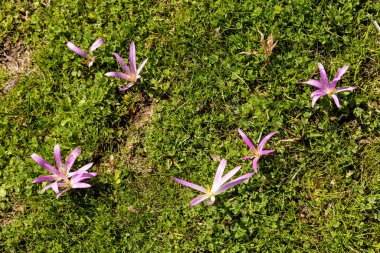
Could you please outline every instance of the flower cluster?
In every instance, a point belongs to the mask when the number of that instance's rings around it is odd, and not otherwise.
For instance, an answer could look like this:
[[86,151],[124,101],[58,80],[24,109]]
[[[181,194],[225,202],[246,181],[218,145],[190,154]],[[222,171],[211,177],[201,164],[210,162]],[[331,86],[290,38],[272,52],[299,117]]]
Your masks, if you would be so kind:
[[[57,168],[53,166],[43,159],[43,158],[36,154],[31,155],[32,159],[45,169],[54,174],[39,177],[34,180],[33,183],[37,183],[49,181],[54,181],[53,183],[49,184],[42,189],[42,193],[51,187],[56,194],[57,199],[64,193],[71,189],[80,188],[88,188],[92,185],[81,182],[85,180],[97,176],[97,172],[88,172],[86,171],[92,167],[93,163],[87,164],[74,172],[70,172],[71,169],[77,157],[80,155],[81,151],[79,148],[75,148],[71,153],[68,158],[66,164],[62,163],[60,149],[60,145],[55,145],[54,150],[54,157],[56,164]],[[60,193],[59,188],[65,188]]]
[[[139,74],[147,62],[148,58],[144,60],[141,64],[137,70],[136,63],[136,54],[135,45],[133,40],[130,45],[129,63],[129,67],[122,58],[118,54],[114,52],[115,57],[122,67],[126,73],[120,72],[108,72],[104,75],[111,77],[116,77],[124,79],[130,82],[120,90],[124,90],[123,91],[128,89],[134,85],[141,76]],[[89,67],[91,67],[95,61],[95,57],[93,56],[93,52],[99,47],[104,44],[104,39],[100,38],[94,42],[90,49],[90,55],[87,54],[78,47],[71,42],[68,42],[66,45],[73,51],[80,56],[84,58]]]
[[213,183],[211,188],[205,188],[196,184],[174,177],[173,180],[183,185],[204,193],[204,194],[197,197],[190,201],[189,205],[194,206],[209,198],[212,200],[206,203],[208,205],[212,205],[215,201],[215,196],[235,186],[248,179],[258,172],[257,164],[260,156],[274,152],[274,150],[263,150],[263,148],[266,143],[276,132],[273,132],[263,138],[256,149],[249,138],[247,137],[241,129],[238,129],[239,133],[245,142],[254,154],[252,155],[243,157],[242,159],[249,159],[253,158],[253,165],[254,173],[248,173],[241,176],[227,183],[226,182],[236,174],[240,170],[242,166],[238,166],[223,176],[224,170],[227,164],[227,159],[222,159],[219,165],[215,175]]

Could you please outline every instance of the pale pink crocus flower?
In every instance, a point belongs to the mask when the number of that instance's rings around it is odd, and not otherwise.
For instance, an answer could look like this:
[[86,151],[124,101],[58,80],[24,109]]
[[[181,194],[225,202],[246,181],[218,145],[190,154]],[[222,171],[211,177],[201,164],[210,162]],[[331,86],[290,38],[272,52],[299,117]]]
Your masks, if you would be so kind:
[[66,44],[69,48],[70,49],[78,55],[84,58],[89,67],[91,67],[93,64],[95,60],[95,57],[93,56],[93,52],[99,47],[104,44],[104,40],[101,38],[97,39],[92,45],[90,49],[89,54],[87,54],[78,47],[71,42],[69,42]]
[[325,95],[332,97],[335,103],[338,108],[340,107],[340,103],[338,98],[336,94],[343,91],[350,91],[355,89],[358,87],[352,86],[346,86],[338,88],[336,88],[336,85],[343,75],[348,69],[349,67],[348,65],[344,65],[343,67],[338,69],[338,71],[336,75],[331,83],[329,83],[327,75],[323,66],[321,63],[318,63],[320,74],[322,81],[311,79],[308,81],[303,83],[319,88],[311,94],[312,102],[312,106],[313,108],[317,100],[321,97]]
[[129,61],[130,65],[129,67],[122,58],[116,53],[113,54],[122,67],[124,69],[125,73],[121,72],[109,72],[105,73],[106,76],[115,77],[121,78],[126,80],[130,83],[120,89],[121,90],[126,90],[133,86],[141,76],[139,74],[148,60],[148,58],[144,60],[141,64],[137,70],[136,59],[136,54],[135,45],[133,41],[132,41],[130,45]]
[[[50,164],[37,154],[32,154],[31,157],[41,166],[54,174],[39,177],[34,180],[33,183],[38,183],[48,181],[54,181],[53,183],[49,184],[42,189],[42,193],[51,187],[56,194],[57,194],[57,198],[66,191],[71,188],[87,188],[92,185],[80,182],[86,179],[97,176],[97,173],[93,172],[89,173],[87,171],[94,163],[90,163],[82,167],[74,172],[70,172],[71,169],[76,159],[80,154],[81,150],[79,148],[75,148],[71,153],[68,158],[66,164],[62,163],[60,149],[60,145],[54,145],[54,156],[57,168],[56,168]],[[59,187],[66,187],[66,189],[60,193],[59,191]],[[60,183],[61,180],[65,183]]]
[[251,150],[254,154],[247,156],[246,156],[241,159],[251,159],[253,158],[252,164],[253,168],[256,173],[258,172],[258,164],[257,166],[260,156],[268,154],[273,152],[276,150],[263,150],[264,146],[269,139],[274,135],[278,133],[276,132],[272,132],[263,138],[259,144],[256,149],[255,147],[251,141],[240,128],[238,131],[242,138],[246,144]]
[[219,165],[211,188],[205,188],[196,184],[174,177],[173,180],[183,185],[204,193],[204,194],[197,197],[190,201],[190,206],[196,205],[209,198],[211,200],[205,204],[212,205],[215,201],[215,196],[229,189],[246,180],[251,177],[254,173],[248,173],[241,176],[227,183],[226,182],[232,177],[240,170],[241,166],[235,168],[229,172],[223,177],[223,173],[227,163],[227,159],[222,159]]

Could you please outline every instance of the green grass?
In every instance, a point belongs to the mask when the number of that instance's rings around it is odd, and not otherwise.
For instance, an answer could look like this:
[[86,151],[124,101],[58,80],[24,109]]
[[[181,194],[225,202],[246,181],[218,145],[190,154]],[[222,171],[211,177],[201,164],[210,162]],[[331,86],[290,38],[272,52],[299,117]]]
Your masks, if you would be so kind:
[[[0,95],[0,249],[6,252],[315,252],[376,252],[380,250],[380,162],[379,67],[380,53],[379,34],[370,20],[380,20],[380,4],[375,1],[314,1],[310,0],[284,1],[187,1],[121,1],[117,0],[73,1],[34,1],[1,2],[1,40],[14,42],[21,41],[33,52],[32,71],[24,74],[10,92]],[[260,172],[246,184],[242,184],[217,197],[215,204],[209,207],[202,204],[191,208],[188,203],[197,193],[172,181],[173,176],[204,185],[210,184],[218,164],[211,158],[216,155],[229,159],[227,170],[243,164],[240,174],[252,171],[251,163],[238,159],[249,152],[236,130],[239,126],[255,141],[272,131],[280,132],[266,144],[277,152],[261,158],[259,165]],[[29,157],[36,152],[53,164],[53,146],[59,143],[65,158],[74,147],[82,148],[82,153],[74,165],[78,167],[94,160],[98,177],[89,181],[94,187],[85,190],[71,191],[57,200],[52,192],[40,193],[42,186],[32,184],[32,179],[47,173]],[[350,64],[350,68],[338,85],[358,86],[357,91],[338,94],[343,108],[339,109],[326,97],[318,101],[315,109],[311,108],[310,94],[314,89],[299,82],[318,77],[317,62],[324,64],[330,79],[343,64]],[[125,84],[120,79],[106,78],[103,73],[121,69],[112,55],[114,51],[127,59],[129,43],[133,40],[136,44],[138,64],[150,57],[138,83],[126,93],[118,90]],[[89,68],[64,45],[68,40],[86,49],[100,36],[107,42],[95,52],[97,57],[94,66]],[[267,36],[271,31],[279,42],[272,55],[270,64],[265,65],[265,57],[240,55],[242,51],[262,51],[258,28]],[[152,105],[154,116],[141,126],[136,122],[142,110]],[[12,78],[4,66],[0,71],[0,81],[6,85]],[[111,156],[115,157],[115,165],[107,165]],[[280,140],[299,138],[291,143]],[[130,212],[132,206],[138,213]]]

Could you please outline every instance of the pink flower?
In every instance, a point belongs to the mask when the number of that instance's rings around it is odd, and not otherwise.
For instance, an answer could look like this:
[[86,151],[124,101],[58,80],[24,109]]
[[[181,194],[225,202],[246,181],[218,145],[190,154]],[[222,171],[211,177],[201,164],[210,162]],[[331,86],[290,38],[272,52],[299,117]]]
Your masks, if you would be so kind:
[[250,159],[254,158],[252,162],[253,168],[256,173],[258,172],[258,169],[257,164],[261,156],[264,155],[274,152],[276,150],[263,150],[264,146],[269,139],[270,138],[274,135],[276,134],[276,132],[272,132],[268,135],[263,138],[256,149],[254,145],[253,145],[251,141],[244,133],[241,129],[238,129],[239,133],[243,139],[244,141],[251,150],[253,153],[252,155],[246,156],[241,159]]
[[222,159],[219,165],[216,173],[214,179],[211,189],[209,188],[205,188],[196,184],[180,179],[174,177],[173,180],[183,185],[204,193],[204,194],[197,197],[192,200],[189,204],[192,206],[196,205],[210,197],[210,201],[205,204],[212,205],[215,201],[215,196],[231,188],[249,178],[254,174],[252,173],[248,173],[241,176],[227,183],[226,182],[232,177],[240,170],[241,166],[235,168],[229,172],[223,177],[223,173],[227,163],[227,159]]
[[[67,191],[72,188],[86,188],[92,185],[80,182],[86,179],[97,176],[97,173],[93,172],[89,173],[87,171],[94,163],[90,163],[82,167],[74,172],[70,172],[71,168],[74,164],[75,160],[79,155],[81,151],[79,148],[75,148],[71,153],[68,158],[66,164],[63,164],[61,159],[60,146],[55,144],[54,149],[54,156],[57,168],[51,165],[41,157],[35,153],[31,155],[32,159],[34,160],[41,166],[54,174],[39,177],[34,180],[33,183],[38,183],[48,181],[54,181],[53,183],[49,184],[42,189],[42,193],[51,187],[56,194],[57,194],[57,198],[63,193]],[[59,187],[65,187],[66,189],[59,193]],[[62,181],[65,183],[60,183]]]
[[[71,42],[68,42],[66,45],[73,51],[77,54],[85,59],[88,64],[88,65],[90,68],[93,64],[95,60],[95,58],[96,57],[90,56],[83,51],[78,47]],[[92,55],[95,50],[99,47],[104,44],[104,40],[101,38],[100,38],[94,42],[91,47],[89,52],[91,56]]]
[[135,45],[133,41],[132,41],[130,45],[130,49],[129,60],[130,66],[128,66],[122,58],[116,53],[114,53],[114,55],[117,60],[125,71],[125,73],[121,72],[108,72],[105,74],[106,76],[115,77],[121,78],[126,80],[130,83],[120,89],[122,90],[126,90],[133,86],[141,76],[139,74],[148,60],[148,58],[144,60],[141,64],[137,70],[136,67],[136,56]]
[[308,81],[303,83],[319,88],[311,94],[312,100],[312,106],[313,108],[315,104],[318,99],[323,96],[327,94],[330,97],[332,97],[335,103],[338,108],[340,107],[340,103],[338,98],[336,95],[338,92],[354,90],[358,87],[352,86],[346,86],[338,88],[336,88],[336,85],[343,75],[348,69],[349,67],[348,65],[344,65],[343,67],[338,69],[338,72],[331,83],[328,82],[328,78],[326,74],[325,70],[322,64],[318,63],[320,74],[322,81],[311,79]]

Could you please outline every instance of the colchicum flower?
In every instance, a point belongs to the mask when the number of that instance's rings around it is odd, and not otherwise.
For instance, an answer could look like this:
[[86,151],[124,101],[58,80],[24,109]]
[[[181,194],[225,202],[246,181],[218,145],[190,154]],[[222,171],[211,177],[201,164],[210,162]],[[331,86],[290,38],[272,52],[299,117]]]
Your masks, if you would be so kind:
[[120,89],[122,90],[126,90],[133,86],[141,76],[139,74],[148,60],[148,58],[144,60],[141,64],[137,70],[136,67],[136,55],[135,46],[134,42],[131,42],[130,47],[129,60],[130,66],[128,66],[122,58],[116,53],[114,53],[114,55],[117,60],[125,71],[125,73],[121,72],[108,72],[104,75],[112,77],[118,77],[126,80],[130,83]]
[[252,165],[255,172],[257,173],[258,171],[257,162],[258,164],[259,158],[263,155],[265,155],[273,152],[276,150],[263,150],[264,146],[269,139],[278,132],[272,132],[263,138],[257,147],[256,149],[254,145],[253,145],[251,141],[244,133],[241,129],[238,129],[239,133],[244,141],[251,150],[253,153],[252,155],[246,156],[241,159],[250,159],[254,158],[252,162]]
[[209,198],[212,200],[205,204],[212,205],[215,201],[215,196],[229,189],[251,177],[254,173],[248,173],[241,176],[227,183],[226,182],[232,177],[240,170],[241,166],[235,168],[229,172],[223,177],[223,173],[227,163],[227,159],[222,159],[218,167],[211,189],[207,187],[207,189],[203,187],[187,181],[180,179],[174,177],[173,180],[183,185],[204,193],[204,194],[197,197],[192,200],[189,204],[192,206],[196,205],[205,200]]
[[338,88],[336,88],[336,85],[343,75],[347,70],[349,67],[348,65],[344,65],[343,67],[338,69],[338,71],[336,75],[331,83],[329,83],[325,70],[322,64],[318,63],[320,74],[322,81],[311,79],[308,81],[303,83],[319,88],[311,94],[312,100],[312,106],[313,108],[315,104],[318,99],[323,96],[327,94],[330,97],[332,97],[335,103],[338,108],[340,107],[339,99],[336,95],[338,92],[354,90],[358,87],[352,86],[346,86]]
[[[87,188],[92,186],[86,183],[82,183],[83,180],[93,177],[97,176],[97,173],[93,172],[88,173],[87,170],[92,167],[93,163],[90,163],[82,167],[74,172],[70,172],[75,160],[80,154],[81,150],[79,148],[75,148],[71,153],[68,158],[66,164],[63,164],[61,159],[60,146],[55,144],[54,151],[54,156],[57,168],[51,165],[41,157],[35,153],[31,155],[32,159],[38,163],[41,166],[54,174],[39,177],[34,180],[33,183],[38,183],[48,181],[54,181],[53,183],[49,184],[42,189],[42,193],[51,187],[56,194],[57,194],[57,198],[67,191],[72,188]],[[66,187],[62,192],[59,192],[59,187]],[[60,182],[63,181],[63,183]]]
[[85,59],[86,63],[88,63],[88,65],[90,68],[93,64],[95,60],[95,57],[93,56],[92,55],[95,50],[99,47],[104,44],[104,40],[101,38],[97,39],[92,45],[90,49],[90,55],[87,54],[78,47],[71,42],[68,42],[66,45],[74,52]]

